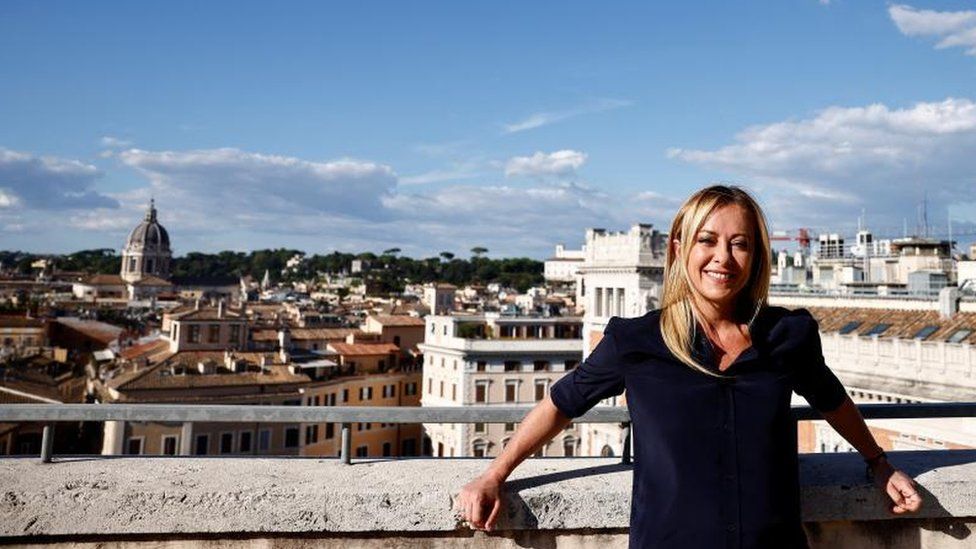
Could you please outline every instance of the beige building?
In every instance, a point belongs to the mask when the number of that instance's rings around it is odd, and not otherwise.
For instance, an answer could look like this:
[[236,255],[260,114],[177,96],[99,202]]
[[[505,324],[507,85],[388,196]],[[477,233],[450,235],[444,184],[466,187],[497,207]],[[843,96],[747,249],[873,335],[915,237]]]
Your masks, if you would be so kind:
[[[425,342],[419,346],[424,355],[422,399],[422,406],[508,405],[525,405],[537,402],[547,396],[551,384],[578,364],[582,352],[581,319],[577,317],[512,317],[489,313],[485,315],[430,316],[426,318]],[[424,424],[434,456],[496,456],[514,432],[516,424]],[[579,454],[579,434],[574,424],[540,451],[540,455],[563,456]]]
[[48,345],[48,331],[46,323],[42,320],[23,316],[0,316],[0,358],[25,355]]
[[171,351],[195,351],[242,350],[246,348],[247,326],[246,319],[237,312],[227,310],[222,301],[217,307],[201,307],[198,301],[196,306],[180,308],[164,314],[161,329],[164,338],[169,342]]

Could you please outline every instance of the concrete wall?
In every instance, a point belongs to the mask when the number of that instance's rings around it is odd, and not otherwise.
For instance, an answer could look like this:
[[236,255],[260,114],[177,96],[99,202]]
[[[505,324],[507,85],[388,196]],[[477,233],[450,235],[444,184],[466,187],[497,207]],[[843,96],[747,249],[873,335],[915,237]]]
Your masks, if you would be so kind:
[[[499,531],[488,535],[469,531],[452,513],[453,497],[461,486],[484,468],[487,460],[368,460],[345,466],[327,459],[168,458],[60,459],[44,465],[36,459],[0,459],[0,543],[65,547],[459,547],[626,547],[632,469],[612,459],[542,459],[526,461],[511,477]],[[803,518],[813,547],[957,548],[974,546],[976,538],[976,451],[892,453],[891,459],[916,478],[927,501],[922,511],[910,520],[888,516],[880,493],[864,481],[862,461],[852,454],[808,455],[801,458]]]

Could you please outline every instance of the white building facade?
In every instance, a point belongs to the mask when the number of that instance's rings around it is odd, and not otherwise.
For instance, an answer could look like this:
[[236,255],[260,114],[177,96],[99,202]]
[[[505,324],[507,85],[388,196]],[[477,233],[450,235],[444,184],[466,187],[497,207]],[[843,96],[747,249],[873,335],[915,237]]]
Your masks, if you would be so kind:
[[[604,330],[611,316],[636,317],[659,307],[663,282],[663,271],[667,246],[667,235],[656,230],[649,224],[635,224],[628,231],[610,232],[600,229],[587,229],[585,262],[579,270],[582,281],[580,298],[585,308],[583,323],[583,339],[584,359],[602,338]],[[624,441],[623,429],[613,424],[580,424],[580,432],[582,440],[581,449],[583,455],[621,455]],[[625,400],[619,396],[605,400],[601,405],[623,405]]]
[[[504,316],[489,313],[482,315],[434,315],[426,317],[425,341],[419,347],[424,355],[422,396],[422,406],[455,406],[488,405],[515,406],[533,404],[547,397],[550,385],[579,364],[582,351],[581,319],[577,317]],[[434,456],[452,457],[465,456],[497,456],[514,432],[516,424],[475,423],[471,424],[425,424],[424,429],[430,440],[430,448]],[[541,456],[580,456],[580,435],[573,423],[539,452]]]

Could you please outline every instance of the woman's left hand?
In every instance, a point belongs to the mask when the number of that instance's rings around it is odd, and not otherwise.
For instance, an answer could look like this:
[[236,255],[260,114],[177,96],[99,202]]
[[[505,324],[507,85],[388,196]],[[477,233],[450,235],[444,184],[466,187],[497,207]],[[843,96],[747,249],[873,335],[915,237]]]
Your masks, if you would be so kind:
[[874,484],[894,503],[890,510],[894,514],[914,513],[918,511],[922,504],[922,498],[914,481],[905,473],[896,469],[885,461],[874,469]]

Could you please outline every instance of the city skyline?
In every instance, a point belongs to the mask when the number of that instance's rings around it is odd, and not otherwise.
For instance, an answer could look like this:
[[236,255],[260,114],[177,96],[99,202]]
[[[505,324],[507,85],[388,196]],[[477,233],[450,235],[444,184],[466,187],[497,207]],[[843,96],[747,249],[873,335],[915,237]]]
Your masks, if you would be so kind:
[[587,226],[623,230],[636,222],[650,222],[663,231],[684,195],[715,180],[740,184],[756,192],[776,229],[851,230],[863,210],[867,226],[881,233],[916,227],[916,206],[927,199],[931,224],[945,227],[948,213],[962,231],[976,228],[976,192],[970,148],[976,144],[976,13],[963,3],[810,2],[787,6],[773,3],[648,6],[619,3],[603,7],[499,4],[329,5],[294,3],[280,9],[251,4],[139,6],[134,5],[8,2],[0,11],[0,151],[0,249],[55,253],[120,245],[154,196],[177,253],[288,247],[315,253],[396,249],[415,257],[485,246],[495,256],[545,257],[559,241],[578,248]]

